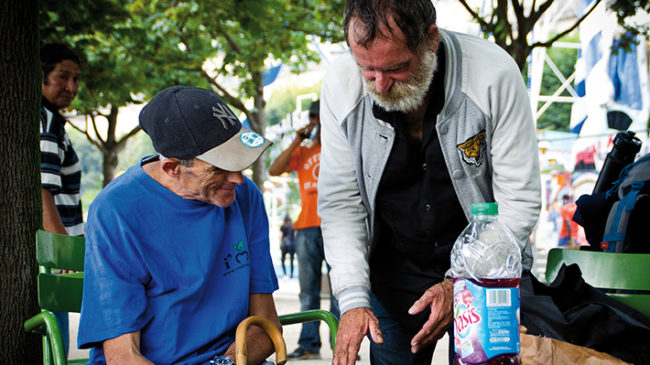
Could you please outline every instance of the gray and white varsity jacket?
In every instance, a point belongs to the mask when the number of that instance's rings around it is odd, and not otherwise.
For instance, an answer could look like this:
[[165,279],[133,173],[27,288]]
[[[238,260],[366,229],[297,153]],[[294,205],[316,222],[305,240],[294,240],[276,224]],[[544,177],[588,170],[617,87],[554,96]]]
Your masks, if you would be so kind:
[[[475,202],[494,201],[499,204],[499,220],[513,232],[521,245],[524,269],[532,266],[532,252],[528,238],[538,218],[541,202],[541,191],[535,127],[525,86],[518,68],[510,56],[495,44],[476,37],[440,30],[441,39],[445,46],[447,64],[444,78],[445,103],[437,119],[436,129],[453,185],[466,216],[470,217],[470,205]],[[332,266],[331,277],[332,288],[339,301],[341,313],[357,307],[369,307],[369,273],[368,256],[371,249],[376,194],[395,136],[395,131],[389,124],[375,118],[372,111],[372,101],[363,89],[360,72],[349,52],[330,65],[324,79],[321,94],[321,135],[322,143],[318,208],[323,234],[327,262]]]

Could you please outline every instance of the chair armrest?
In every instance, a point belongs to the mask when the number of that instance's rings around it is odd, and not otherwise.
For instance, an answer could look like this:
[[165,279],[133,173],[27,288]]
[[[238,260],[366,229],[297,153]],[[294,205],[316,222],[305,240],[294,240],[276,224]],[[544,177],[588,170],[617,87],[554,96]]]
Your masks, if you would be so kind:
[[338,320],[333,314],[325,310],[309,310],[301,312],[281,315],[280,314],[279,319],[282,325],[286,325],[321,320],[327,324],[330,330],[332,350],[334,349],[338,328]]
[[[52,352],[54,364],[57,365],[65,365],[67,362],[63,343],[61,330],[58,321],[51,311],[43,311],[38,314],[30,318],[24,322],[24,331],[38,333],[47,338],[47,344],[44,344],[44,348],[50,348]],[[43,356],[49,356],[45,352]]]

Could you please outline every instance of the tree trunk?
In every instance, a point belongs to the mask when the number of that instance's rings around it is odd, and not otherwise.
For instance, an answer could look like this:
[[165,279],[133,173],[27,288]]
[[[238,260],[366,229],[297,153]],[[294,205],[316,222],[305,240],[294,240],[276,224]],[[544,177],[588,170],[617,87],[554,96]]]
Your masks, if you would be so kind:
[[105,187],[114,179],[115,175],[115,171],[117,167],[119,160],[118,161],[117,151],[111,150],[103,150],[103,187]]
[[[258,71],[256,72],[252,72],[252,78],[256,86],[256,92],[254,98],[254,109],[251,114],[253,117],[250,123],[254,131],[264,136],[264,132],[266,124],[264,109],[265,105],[263,89],[263,73]],[[252,166],[253,174],[253,181],[262,192],[263,190],[263,184],[266,178],[265,158],[263,154]]]
[[37,20],[37,0],[1,1],[0,6],[0,89],[0,153],[4,160],[0,167],[0,189],[3,199],[0,209],[0,267],[2,277],[0,284],[0,364],[36,364],[43,362],[39,335],[25,333],[22,322],[39,312],[36,283],[37,267],[35,259],[35,232],[41,226],[42,216],[40,185],[39,111],[41,94],[40,84],[41,74],[38,57],[39,52]]
[[106,140],[102,143],[103,163],[103,188],[114,179],[116,170],[119,162],[118,153],[121,148],[116,141],[116,130],[119,107],[111,106],[110,114],[106,117],[108,122]]
[[510,53],[519,68],[519,70],[523,72],[525,66],[528,58],[532,50],[532,48],[528,45],[526,40],[515,39],[510,47]]

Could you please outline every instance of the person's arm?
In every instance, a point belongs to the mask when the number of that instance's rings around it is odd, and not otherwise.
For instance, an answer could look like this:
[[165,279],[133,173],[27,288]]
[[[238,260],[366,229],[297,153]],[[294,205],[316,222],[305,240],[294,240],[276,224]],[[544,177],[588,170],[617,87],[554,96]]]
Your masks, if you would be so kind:
[[[57,210],[53,195],[49,190],[42,188],[42,197],[43,219],[43,229],[46,231],[66,235],[68,234]],[[61,273],[65,274],[69,273],[73,273],[76,271],[68,270],[61,270]]]
[[[272,354],[274,353],[273,344],[264,330],[257,326],[251,326],[248,330],[246,338],[247,350],[247,362],[252,365],[259,364]],[[251,294],[249,305],[249,316],[258,316],[268,320],[282,332],[282,327],[277,314],[272,294]],[[224,354],[235,361],[236,358],[236,343],[233,342]]]
[[41,176],[41,184],[43,219],[43,227],[45,231],[66,235],[67,232],[57,209],[52,191],[60,191],[62,188],[62,182],[60,172],[62,161],[59,152],[58,138],[56,134],[49,130],[53,122],[53,115],[48,109],[41,107],[40,134]]
[[369,266],[367,260],[367,244],[368,238],[367,225],[368,213],[363,204],[356,176],[353,152],[341,127],[341,122],[357,103],[362,96],[363,88],[356,64],[349,54],[331,64],[322,85],[320,110],[321,126],[321,161],[318,186],[318,212],[321,222],[326,260],[331,267],[330,276],[333,291],[339,302],[341,316],[332,365],[351,365],[355,364],[360,345],[366,334],[370,333],[374,342],[379,343],[383,342],[377,319],[370,308],[369,291]]
[[67,235],[67,232],[56,207],[52,193],[48,190],[44,188],[41,189],[42,195],[43,221],[43,227],[45,231],[66,235]]
[[140,331],[137,332],[129,333],[107,340],[103,341],[103,348],[107,364],[108,365],[151,365],[153,363],[140,354]]
[[[125,222],[124,216],[131,217],[116,207],[124,207],[118,193],[115,199],[98,199],[89,207],[88,218],[88,229],[86,233],[84,259],[83,292],[77,339],[77,344],[80,349],[93,348],[101,346],[105,349],[109,346],[107,356],[114,348],[118,354],[121,348],[120,344],[143,351],[140,345],[141,333],[132,334],[115,341],[119,337],[143,328],[152,320],[153,314],[149,309],[144,283],[152,281],[149,269],[142,257],[134,253],[134,247],[142,247],[135,239],[134,227],[142,227],[145,220],[136,220],[132,227],[122,226],[117,222]],[[117,231],[116,226],[122,227]]]
[[284,173],[292,171],[290,164],[290,159],[291,155],[296,148],[301,144],[304,139],[304,134],[308,127],[304,127],[296,132],[296,136],[288,148],[279,155],[271,165],[269,168],[269,175],[274,176],[279,176]]
[[326,261],[331,266],[330,277],[333,292],[338,300],[342,315],[348,310],[360,307],[370,308],[369,290],[370,286],[368,256],[368,211],[363,203],[356,173],[355,158],[361,151],[352,151],[346,134],[343,129],[345,117],[352,111],[362,97],[363,89],[362,83],[356,63],[348,53],[330,65],[323,81],[320,106],[321,132],[321,145],[320,168],[318,184],[318,214],[321,219],[321,225]]
[[[477,77],[491,83],[480,88],[482,95],[476,98],[486,98],[486,105],[492,125],[492,137],[490,150],[492,169],[492,184],[494,200],[499,206],[499,221],[509,228],[516,237],[522,252],[522,264],[525,269],[530,269],[532,262],[532,254],[529,237],[538,219],[541,207],[541,183],[535,125],[525,84],[514,61],[498,47],[490,47],[495,52],[483,58],[490,59],[491,64],[484,67],[475,67]],[[479,76],[490,68],[491,77]],[[475,75],[471,74],[468,79],[472,81]]]

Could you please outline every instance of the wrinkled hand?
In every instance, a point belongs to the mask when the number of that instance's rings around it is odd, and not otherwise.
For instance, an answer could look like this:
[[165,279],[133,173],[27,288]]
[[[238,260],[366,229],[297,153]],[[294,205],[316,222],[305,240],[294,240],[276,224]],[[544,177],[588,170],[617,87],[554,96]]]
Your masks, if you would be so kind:
[[332,365],[351,365],[355,364],[357,355],[359,351],[361,342],[366,334],[370,333],[372,340],[376,343],[383,343],[382,333],[379,328],[379,324],[377,319],[370,308],[364,307],[353,309],[343,314],[340,321]]
[[411,342],[411,352],[415,353],[424,347],[436,341],[441,338],[452,323],[453,317],[452,313],[453,295],[453,284],[451,280],[446,280],[429,288],[413,305],[409,310],[409,314],[417,314],[429,307],[431,312],[429,318],[424,324],[422,328],[413,338]]

